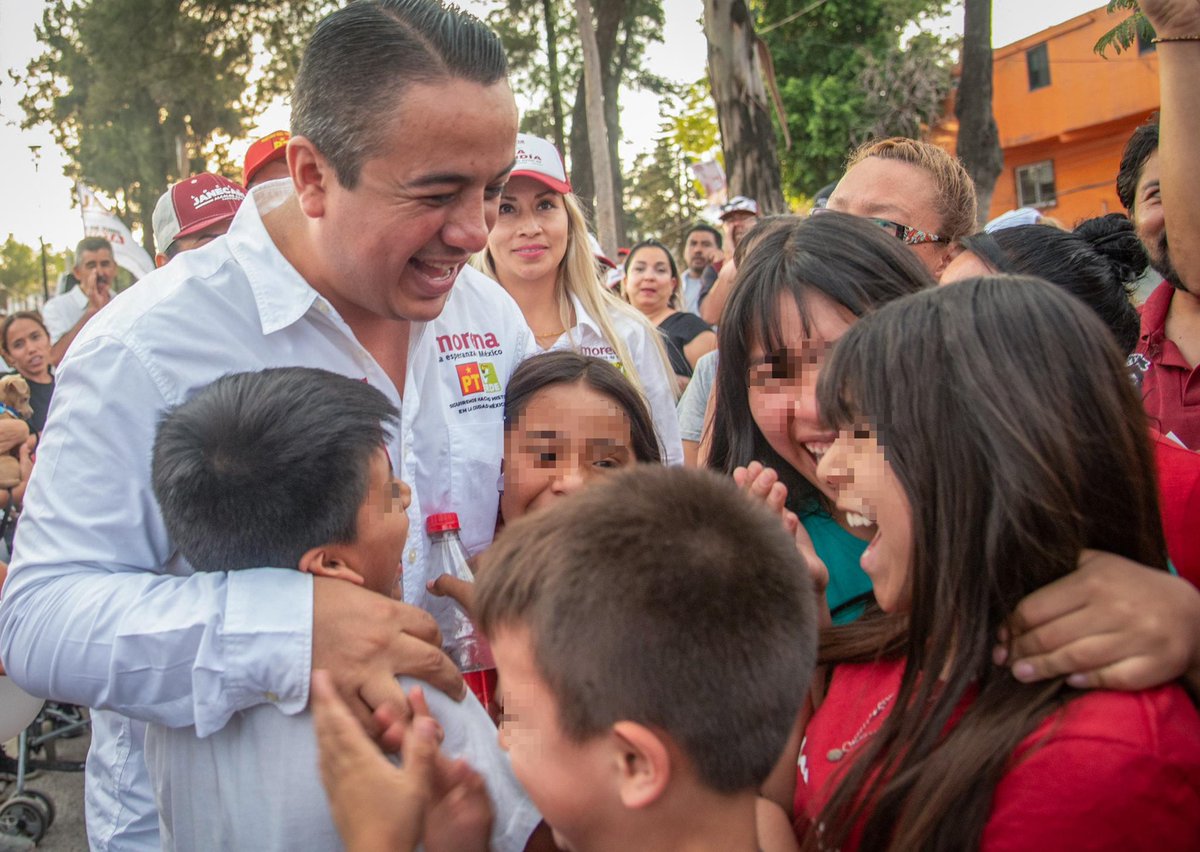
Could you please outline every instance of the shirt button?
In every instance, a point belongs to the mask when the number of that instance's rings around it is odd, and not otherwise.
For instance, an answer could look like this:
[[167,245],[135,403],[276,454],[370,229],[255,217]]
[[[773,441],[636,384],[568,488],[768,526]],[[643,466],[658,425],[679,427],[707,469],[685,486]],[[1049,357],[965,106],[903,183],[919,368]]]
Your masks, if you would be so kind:
[[264,694],[265,699],[269,702],[274,703],[279,703],[279,697],[275,692],[269,691]]
[[410,549],[407,555],[407,560],[410,564],[416,561],[417,555],[417,551],[414,549]]

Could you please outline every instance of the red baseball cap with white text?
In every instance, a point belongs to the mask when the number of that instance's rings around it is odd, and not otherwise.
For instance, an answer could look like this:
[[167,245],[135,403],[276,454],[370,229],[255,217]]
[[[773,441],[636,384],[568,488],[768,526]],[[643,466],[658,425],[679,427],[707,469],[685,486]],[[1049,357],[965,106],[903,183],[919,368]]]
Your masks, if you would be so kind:
[[222,176],[210,173],[202,173],[175,183],[160,198],[155,207],[152,220],[155,243],[158,252],[166,253],[168,247],[179,238],[196,233],[216,223],[233,219],[246,194],[240,185]]

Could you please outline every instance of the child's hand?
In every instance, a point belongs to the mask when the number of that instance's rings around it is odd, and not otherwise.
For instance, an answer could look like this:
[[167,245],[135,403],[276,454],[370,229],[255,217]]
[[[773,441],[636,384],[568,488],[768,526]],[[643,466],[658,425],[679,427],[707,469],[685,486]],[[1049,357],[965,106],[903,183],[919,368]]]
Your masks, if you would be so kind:
[[[463,760],[449,760],[439,752],[432,766],[433,802],[427,815],[425,832],[422,841],[427,852],[470,852],[475,849],[485,852],[490,848],[490,835],[494,814],[483,778]],[[420,720],[434,721],[421,688],[415,686],[408,695],[414,714],[414,725]]]
[[440,597],[450,597],[461,607],[468,618],[474,619],[475,588],[473,583],[468,582],[448,574],[443,574],[433,580],[427,581],[426,588],[431,594]]
[[414,718],[412,728],[404,743],[402,769],[391,764],[371,741],[336,691],[328,672],[314,669],[311,684],[311,703],[320,756],[321,778],[329,799],[331,815],[348,852],[391,852],[414,849],[423,831],[426,815],[432,806],[436,760],[439,756],[435,727],[430,717]]
[[787,488],[779,479],[775,470],[764,466],[759,462],[753,461],[745,467],[737,467],[732,474],[736,485],[753,500],[763,503],[771,512],[784,517]]

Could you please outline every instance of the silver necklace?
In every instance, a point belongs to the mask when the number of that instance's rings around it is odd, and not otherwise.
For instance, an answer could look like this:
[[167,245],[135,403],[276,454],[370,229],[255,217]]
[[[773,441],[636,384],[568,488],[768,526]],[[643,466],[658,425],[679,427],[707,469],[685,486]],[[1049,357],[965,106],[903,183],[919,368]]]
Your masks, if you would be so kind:
[[852,739],[844,742],[840,748],[833,748],[827,754],[828,761],[833,762],[839,761],[851,750],[862,741],[875,733],[873,730],[870,734],[865,733],[868,726],[883,712],[894,697],[896,693],[891,693],[880,701],[868,716]]

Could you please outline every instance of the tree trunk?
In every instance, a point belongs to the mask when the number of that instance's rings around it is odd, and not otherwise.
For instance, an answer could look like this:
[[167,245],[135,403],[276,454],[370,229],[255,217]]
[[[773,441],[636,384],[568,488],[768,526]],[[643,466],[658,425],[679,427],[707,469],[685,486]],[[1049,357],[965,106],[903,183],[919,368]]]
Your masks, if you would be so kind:
[[590,0],[575,0],[584,60],[584,67],[587,131],[591,155],[593,180],[596,188],[596,223],[599,242],[606,253],[615,253],[618,247],[615,202],[607,124],[605,114],[604,93],[599,48],[597,43]]
[[992,0],[966,0],[960,83],[956,94],[955,113],[959,123],[956,151],[975,184],[978,201],[978,223],[981,227],[989,218],[990,203],[996,180],[1003,168],[1003,156],[993,112],[993,65],[991,41]]
[[547,37],[547,46],[549,85],[554,126],[554,140],[560,154],[566,155],[564,124],[564,115],[561,90],[561,82],[557,50],[557,37],[554,0],[542,0],[543,14]]
[[708,70],[717,110],[730,195],[742,195],[755,199],[764,214],[785,212],[775,134],[757,52],[757,39],[750,10],[745,0],[705,0],[704,26],[708,49]]

